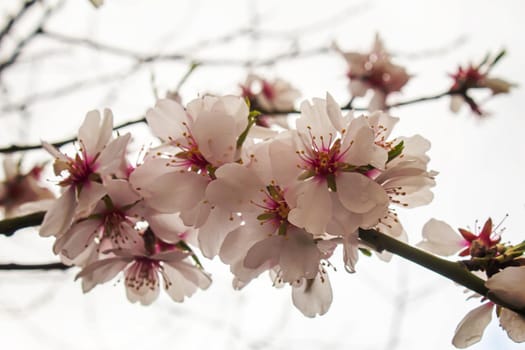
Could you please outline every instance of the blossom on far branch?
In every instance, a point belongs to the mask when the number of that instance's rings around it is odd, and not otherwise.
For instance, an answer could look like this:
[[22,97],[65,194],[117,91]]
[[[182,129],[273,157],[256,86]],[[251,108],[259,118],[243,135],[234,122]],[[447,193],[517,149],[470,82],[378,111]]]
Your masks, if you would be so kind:
[[[493,227],[490,217],[478,234],[465,229],[454,230],[445,222],[433,219],[426,223],[423,229],[423,241],[418,244],[419,247],[442,256],[450,256],[457,253],[461,257],[468,257],[468,259],[460,261],[468,270],[480,275],[487,280],[485,284],[489,291],[489,295],[494,295],[509,305],[522,310],[525,306],[525,294],[523,290],[523,281],[525,277],[525,260],[522,256],[525,251],[525,244],[522,243],[514,246],[507,243],[501,243],[501,235]],[[509,309],[487,300],[487,296],[480,296],[483,304],[468,313],[458,325],[452,343],[459,348],[465,348],[480,341],[486,326],[490,323],[493,310],[495,310],[501,326],[512,340],[516,342],[525,342],[525,317]]]
[[299,91],[289,83],[281,79],[269,80],[254,74],[248,74],[245,82],[240,85],[243,97],[249,99],[251,110],[263,111],[263,113],[257,117],[257,125],[268,127],[276,123],[288,130],[286,116],[279,116],[279,112],[284,112],[293,110],[296,101],[301,95]]
[[353,97],[363,97],[370,89],[374,93],[368,107],[369,111],[382,110],[386,109],[386,100],[391,93],[398,92],[404,87],[409,80],[410,76],[403,67],[393,63],[390,56],[384,47],[383,43],[377,33],[370,53],[347,52],[343,51],[335,45],[336,50],[341,53],[347,62],[348,66],[348,71],[347,76],[350,80],[349,85],[350,92]]
[[3,212],[5,218],[22,215],[45,209],[54,197],[53,193],[47,188],[42,186],[41,179],[41,175],[44,165],[37,165],[27,172],[23,172],[21,168],[22,159],[17,160],[11,156],[6,156],[3,161],[4,180],[0,182],[0,208]]
[[479,116],[485,116],[487,113],[482,110],[479,104],[469,93],[472,89],[480,89],[489,90],[492,96],[499,94],[504,94],[509,93],[510,89],[517,86],[516,85],[500,78],[489,76],[493,68],[506,53],[504,50],[494,57],[490,57],[489,53],[478,65],[470,64],[464,67],[459,66],[456,72],[449,75],[454,81],[449,91],[451,95],[450,108],[452,112],[457,113],[466,102],[472,112]]

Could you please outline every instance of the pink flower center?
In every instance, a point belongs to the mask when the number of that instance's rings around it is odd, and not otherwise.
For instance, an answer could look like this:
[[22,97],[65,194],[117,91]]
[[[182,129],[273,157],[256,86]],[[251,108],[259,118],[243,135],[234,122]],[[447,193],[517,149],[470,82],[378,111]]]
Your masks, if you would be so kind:
[[74,159],[68,157],[68,161],[65,165],[65,169],[68,173],[68,176],[63,179],[58,185],[65,186],[80,186],[92,180],[95,173],[97,167],[96,160],[97,157],[92,157],[88,156],[85,152],[81,152],[82,156],[78,153],[76,155]]
[[332,133],[327,143],[321,135],[320,138],[320,145],[317,141],[316,137],[310,134],[311,140],[311,149],[306,151],[302,150],[296,152],[304,164],[298,166],[307,171],[309,176],[314,176],[324,178],[330,175],[335,175],[336,172],[341,169],[347,167],[347,164],[342,161],[343,157],[350,147],[343,150],[341,148],[341,141],[338,137],[334,142]]
[[264,198],[262,199],[262,203],[256,203],[252,201],[253,204],[264,210],[264,212],[257,217],[261,221],[261,225],[267,222],[271,222],[274,225],[279,227],[279,234],[285,234],[288,224],[288,220],[287,220],[290,209],[284,197],[284,190],[280,186],[273,184],[266,186],[266,190],[261,190],[264,194]]
[[120,246],[126,244],[130,239],[127,229],[133,228],[133,223],[127,218],[125,214],[116,208],[107,212],[103,219],[103,225],[104,229],[103,233],[103,237],[111,240],[116,246]]
[[187,131],[182,134],[186,140],[186,145],[179,142],[175,143],[182,151],[175,154],[170,162],[172,166],[182,167],[194,172],[207,174],[212,167],[212,166],[204,157],[199,149],[198,143],[192,135],[186,123],[184,121],[183,125],[186,127]]

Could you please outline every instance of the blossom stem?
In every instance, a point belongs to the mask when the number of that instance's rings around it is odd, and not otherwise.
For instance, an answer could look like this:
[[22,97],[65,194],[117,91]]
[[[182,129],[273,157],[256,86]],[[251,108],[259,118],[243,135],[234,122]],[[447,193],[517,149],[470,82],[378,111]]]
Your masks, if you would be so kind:
[[520,315],[525,316],[525,309],[517,307],[493,295],[485,285],[485,281],[471,273],[461,262],[454,262],[443,259],[419,249],[411,246],[380,232],[373,230],[359,229],[359,238],[363,241],[370,245],[379,252],[386,250],[439,274],[481,295],[495,303],[501,306],[512,310]]
[[41,224],[44,218],[45,212],[41,211],[42,212],[37,212],[22,216],[15,217],[2,220],[0,220],[0,235],[11,236],[18,230],[26,227],[37,226]]

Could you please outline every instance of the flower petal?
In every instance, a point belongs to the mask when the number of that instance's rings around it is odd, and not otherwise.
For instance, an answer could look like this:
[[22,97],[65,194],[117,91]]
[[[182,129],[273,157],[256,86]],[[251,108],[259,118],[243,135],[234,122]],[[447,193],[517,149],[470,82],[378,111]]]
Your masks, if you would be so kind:
[[456,329],[452,342],[455,347],[463,349],[468,347],[480,341],[485,329],[490,322],[492,317],[492,311],[493,305],[490,303],[486,303],[472,310],[461,320]]
[[465,240],[448,224],[442,221],[434,219],[431,219],[424,225],[422,234],[423,240],[416,245],[420,248],[426,250],[438,255],[445,256],[449,256],[455,254],[465,247]]

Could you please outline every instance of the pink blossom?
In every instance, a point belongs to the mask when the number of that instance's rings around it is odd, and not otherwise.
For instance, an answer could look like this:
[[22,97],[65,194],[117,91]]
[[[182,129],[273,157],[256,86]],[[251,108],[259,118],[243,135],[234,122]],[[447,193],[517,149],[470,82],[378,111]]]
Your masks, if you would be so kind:
[[192,264],[188,260],[189,253],[176,249],[161,251],[152,255],[138,249],[132,250],[118,250],[113,253],[117,256],[94,262],[87,266],[78,274],[76,278],[82,278],[82,287],[85,294],[98,284],[104,283],[114,278],[119,272],[124,271],[126,292],[128,299],[132,302],[139,302],[144,305],[149,305],[158,298],[160,282],[162,278],[164,288],[170,297],[177,302],[182,302],[185,297],[190,297],[199,288],[204,290],[209,287],[211,279],[202,269]]
[[0,208],[3,208],[5,218],[21,215],[40,210],[55,197],[49,189],[42,186],[40,182],[40,174],[42,170],[42,166],[35,166],[26,173],[22,172],[21,167],[21,160],[16,161],[13,157],[7,156],[3,159],[4,180],[0,182]]
[[365,54],[354,52],[344,52],[335,47],[343,56],[348,64],[348,71],[347,75],[350,80],[349,88],[352,95],[360,97],[365,95],[368,90],[372,90],[374,94],[370,102],[369,107],[370,111],[386,109],[386,100],[389,94],[400,91],[409,80],[410,76],[403,67],[392,63],[390,56],[385,49],[379,35],[376,35],[374,43],[371,51]]
[[54,168],[55,175],[62,176],[59,185],[65,189],[63,193],[48,210],[40,230],[40,236],[58,236],[64,233],[71,224],[75,216],[86,216],[91,212],[96,204],[106,193],[101,180],[105,177],[118,172],[123,162],[127,144],[130,138],[130,133],[111,140],[113,118],[110,110],[105,110],[102,122],[98,111],[92,111],[87,114],[78,134],[78,141],[79,149],[73,158],[61,153],[51,144],[44,142],[43,147],[55,157]]

